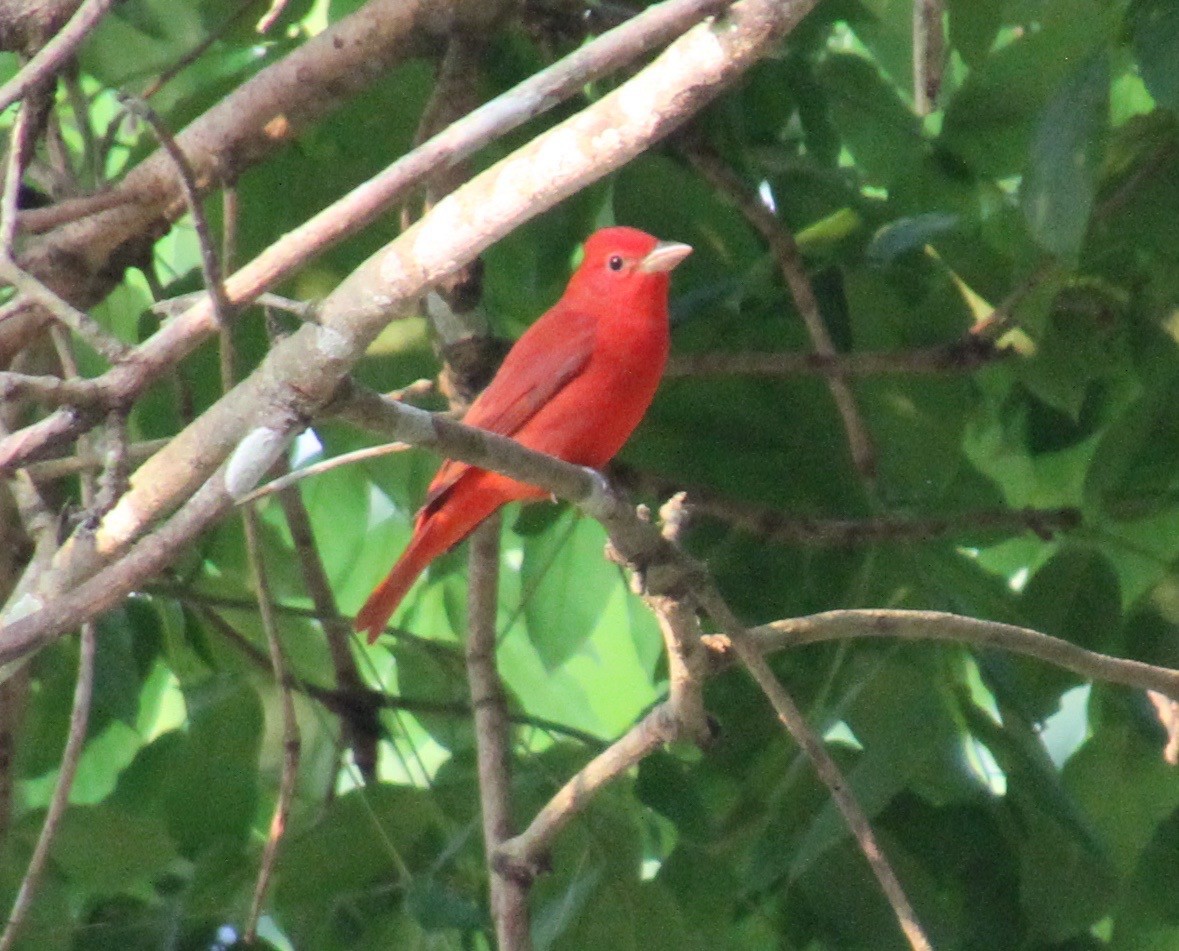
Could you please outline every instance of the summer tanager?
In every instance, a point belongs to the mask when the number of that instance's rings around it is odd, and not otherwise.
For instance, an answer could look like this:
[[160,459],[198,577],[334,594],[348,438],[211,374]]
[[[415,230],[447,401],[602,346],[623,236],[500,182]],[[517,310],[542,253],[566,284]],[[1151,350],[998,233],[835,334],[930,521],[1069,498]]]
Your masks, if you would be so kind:
[[[665,365],[669,346],[668,307],[669,272],[693,250],[688,245],[662,241],[628,226],[602,229],[586,240],[584,257],[560,300],[516,341],[494,378],[468,410],[464,423],[513,438],[523,445],[579,465],[600,468],[616,454],[639,423],[652,400]],[[433,479],[407,549],[357,614],[356,627],[374,641],[417,577],[435,559],[470,534],[485,519],[509,501],[543,498],[544,490],[461,462],[446,461]]]

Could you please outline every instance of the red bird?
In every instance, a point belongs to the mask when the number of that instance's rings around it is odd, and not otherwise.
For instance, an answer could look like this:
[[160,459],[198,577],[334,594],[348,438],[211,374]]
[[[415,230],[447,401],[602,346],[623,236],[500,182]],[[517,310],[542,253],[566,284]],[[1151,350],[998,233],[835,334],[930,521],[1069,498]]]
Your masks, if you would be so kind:
[[[524,333],[507,355],[496,376],[468,410],[464,423],[516,439],[520,444],[579,465],[600,468],[618,452],[648,409],[661,378],[669,348],[668,304],[669,272],[691,252],[689,245],[662,241],[631,227],[611,227],[598,231],[586,241],[584,258],[559,301]],[[468,536],[485,519],[509,501],[543,498],[546,493],[534,486],[460,462],[446,461],[433,479],[407,549],[357,614],[356,625],[373,643],[417,577],[435,559]]]

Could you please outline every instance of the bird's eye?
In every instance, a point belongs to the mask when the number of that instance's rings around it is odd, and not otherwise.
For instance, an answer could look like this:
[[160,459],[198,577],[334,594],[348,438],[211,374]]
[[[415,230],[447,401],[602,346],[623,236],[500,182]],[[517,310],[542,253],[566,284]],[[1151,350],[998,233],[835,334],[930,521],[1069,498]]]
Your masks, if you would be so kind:
[[608,267],[613,271],[620,271],[622,268],[624,263],[622,257],[618,255],[612,255],[608,260]]

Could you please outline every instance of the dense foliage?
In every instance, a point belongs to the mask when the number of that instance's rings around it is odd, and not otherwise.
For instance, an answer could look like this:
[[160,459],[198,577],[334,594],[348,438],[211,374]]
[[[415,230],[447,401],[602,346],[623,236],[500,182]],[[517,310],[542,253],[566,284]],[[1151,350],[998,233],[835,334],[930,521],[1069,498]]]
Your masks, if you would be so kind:
[[[913,108],[913,6],[896,0],[824,0],[782,47],[676,137],[521,228],[486,252],[483,304],[495,334],[513,338],[560,294],[583,236],[605,223],[629,223],[697,248],[673,280],[673,374],[620,460],[619,479],[653,509],[679,487],[702,504],[683,537],[749,625],[839,608],[935,609],[1030,627],[1102,653],[1179,667],[1179,7],[1169,0],[947,0],[945,75],[928,116]],[[772,665],[837,756],[937,949],[1179,949],[1179,777],[1166,755],[1171,701],[995,649],[876,638],[819,643],[774,653]],[[225,948],[248,909],[277,792],[283,755],[280,707],[237,517],[204,535],[169,572],[100,620],[94,703],[78,778],[19,948]],[[490,947],[478,794],[463,656],[467,562],[462,548],[432,566],[377,647],[353,646],[363,678],[394,698],[379,716],[379,781],[363,785],[330,703],[336,675],[282,507],[261,507],[263,551],[295,691],[302,745],[295,798],[262,923],[265,940],[298,949]],[[743,671],[718,674],[705,694],[720,731],[711,749],[666,748],[606,790],[561,836],[531,899],[536,948],[887,949],[905,947],[890,910],[822,786]],[[513,794],[522,827],[568,777],[662,697],[667,678],[658,626],[618,566],[603,558],[604,530],[566,505],[508,510],[503,535],[498,658],[516,718]],[[79,75],[94,129],[84,136],[64,91],[57,107],[65,146],[76,159],[121,115],[115,90],[141,90],[217,29],[222,35],[151,100],[175,130],[358,3],[292,3],[266,38],[217,0],[127,0],[82,47]],[[410,59],[239,179],[237,258],[243,262],[409,148],[431,92],[434,58]],[[341,468],[300,484],[317,549],[342,612],[354,611],[403,545],[437,459],[416,450]],[[822,316],[839,354],[895,353],[893,369],[847,377],[876,457],[857,466],[825,376],[816,372],[707,373],[688,358],[702,354],[807,352],[814,348],[775,258],[735,201],[691,159],[704,152],[796,235]],[[13,898],[45,814],[65,739],[80,649],[66,637],[31,660],[9,771],[15,793],[0,859],[0,898]],[[507,90],[573,47],[587,22],[533,6],[486,38],[478,99]],[[128,424],[134,441],[171,436],[221,395],[216,340],[136,403]],[[424,319],[394,322],[357,369],[359,379],[387,391],[439,371]],[[322,256],[282,291],[301,300],[322,295],[397,231],[391,216]],[[130,344],[154,331],[150,283],[135,269],[92,315]],[[187,218],[154,245],[154,279],[170,297],[200,288],[197,243]],[[294,465],[371,444],[373,435],[324,421],[295,444]],[[114,181],[156,147],[150,129],[118,125],[99,178]],[[477,155],[482,167],[611,88],[613,78]],[[249,311],[234,328],[241,375],[269,345],[261,312]],[[83,374],[104,368],[82,347]]]

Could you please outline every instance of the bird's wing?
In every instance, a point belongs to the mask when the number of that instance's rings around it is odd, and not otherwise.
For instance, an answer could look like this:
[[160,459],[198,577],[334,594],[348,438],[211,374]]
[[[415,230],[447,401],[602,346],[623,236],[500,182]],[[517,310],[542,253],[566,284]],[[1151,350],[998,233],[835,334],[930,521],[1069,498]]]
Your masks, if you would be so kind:
[[[592,353],[597,322],[587,311],[564,306],[559,303],[530,327],[511,349],[492,381],[471,406],[462,422],[505,436],[513,436],[584,369]],[[431,484],[418,518],[428,517],[470,466],[456,461],[446,461]]]

